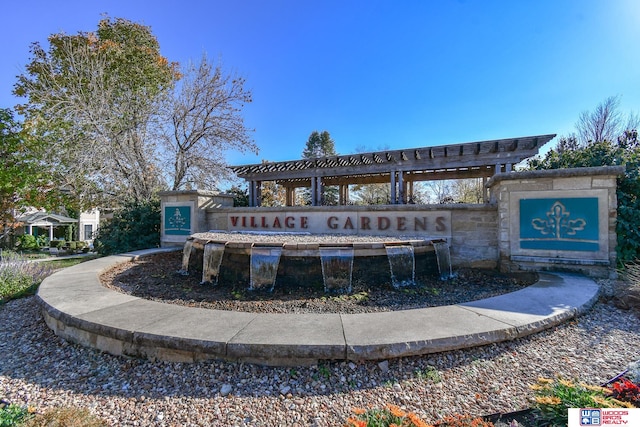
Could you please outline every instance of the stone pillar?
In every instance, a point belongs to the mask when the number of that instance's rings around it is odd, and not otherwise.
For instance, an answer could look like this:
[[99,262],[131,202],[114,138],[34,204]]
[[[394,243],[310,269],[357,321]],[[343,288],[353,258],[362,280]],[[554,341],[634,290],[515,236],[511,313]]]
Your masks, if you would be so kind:
[[233,207],[233,195],[216,192],[197,190],[173,191],[160,192],[161,206],[161,247],[182,245],[191,234],[198,232],[204,232],[209,230],[206,214],[206,209],[211,208]]
[[617,212],[616,177],[624,173],[624,167],[612,166],[502,173],[494,176],[486,183],[491,189],[491,197],[498,205],[498,240],[500,269],[504,271],[559,269],[578,272],[595,277],[614,277],[616,264],[616,219]]

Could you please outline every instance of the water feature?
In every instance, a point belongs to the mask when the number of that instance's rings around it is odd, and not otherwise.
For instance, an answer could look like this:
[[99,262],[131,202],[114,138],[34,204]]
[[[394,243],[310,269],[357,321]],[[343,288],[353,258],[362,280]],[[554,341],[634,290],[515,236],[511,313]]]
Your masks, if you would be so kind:
[[385,245],[388,261],[389,261],[392,284],[395,288],[410,286],[415,285],[415,263],[414,250],[412,245]]
[[445,241],[439,241],[435,242],[431,242],[435,250],[438,268],[441,280],[446,280],[452,278],[453,276],[450,253],[450,249],[449,244]]
[[283,248],[282,246],[256,246],[255,244],[251,246],[250,265],[250,290],[265,290],[272,291],[275,285],[279,263]]
[[224,244],[210,242],[210,243],[205,244],[203,251],[203,267],[202,284],[209,283],[217,285],[221,265],[225,248]]
[[320,255],[325,292],[331,292],[350,293],[352,289],[352,278],[354,251],[354,247],[320,247],[319,250]]
[[399,240],[373,236],[349,237],[326,235],[293,236],[286,234],[261,234],[211,232],[194,234],[184,244],[181,275],[196,274],[202,277],[202,284],[209,283],[222,286],[245,284],[248,290],[272,291],[276,285],[286,288],[306,287],[323,289],[329,293],[348,293],[353,291],[352,282],[356,280],[360,283],[379,283],[383,277],[390,277],[392,285],[397,288],[413,285],[423,277],[439,275],[447,279],[451,274],[451,270],[448,247],[425,239],[411,239]]
[[178,273],[185,276],[189,274],[189,262],[191,254],[193,247],[193,240],[187,240],[184,245],[182,262],[182,266]]

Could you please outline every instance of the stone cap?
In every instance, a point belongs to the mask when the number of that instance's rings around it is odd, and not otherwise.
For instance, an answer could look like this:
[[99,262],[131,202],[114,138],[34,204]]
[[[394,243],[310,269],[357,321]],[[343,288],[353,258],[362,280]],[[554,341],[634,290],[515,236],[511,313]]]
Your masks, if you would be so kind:
[[585,176],[619,176],[624,175],[626,170],[625,166],[599,166],[595,167],[590,167],[570,168],[543,170],[524,171],[514,172],[500,173],[493,176],[486,183],[485,187],[489,188],[502,181],[524,179],[549,178],[565,178]]
[[230,194],[218,191],[206,190],[179,190],[177,191],[162,191],[158,193],[159,196],[184,195],[210,196],[234,197]]

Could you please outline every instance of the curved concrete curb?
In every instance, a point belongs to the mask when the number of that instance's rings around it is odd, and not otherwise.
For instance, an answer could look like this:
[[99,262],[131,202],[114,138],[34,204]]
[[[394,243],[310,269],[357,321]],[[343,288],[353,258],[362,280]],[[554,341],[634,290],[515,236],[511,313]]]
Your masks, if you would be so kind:
[[438,352],[494,343],[528,335],[558,324],[588,309],[597,300],[598,286],[592,280],[578,275],[562,273],[541,273],[539,282],[519,291],[479,301],[456,305],[391,312],[359,314],[268,314],[235,312],[194,308],[155,302],[116,292],[101,286],[98,276],[110,266],[164,250],[154,249],[102,258],[73,266],[54,274],[43,281],[37,294],[42,303],[45,321],[56,334],[66,339],[116,355],[123,355],[170,361],[190,362],[207,359],[224,359],[274,365],[298,365],[314,363],[323,359],[352,360],[374,360]]

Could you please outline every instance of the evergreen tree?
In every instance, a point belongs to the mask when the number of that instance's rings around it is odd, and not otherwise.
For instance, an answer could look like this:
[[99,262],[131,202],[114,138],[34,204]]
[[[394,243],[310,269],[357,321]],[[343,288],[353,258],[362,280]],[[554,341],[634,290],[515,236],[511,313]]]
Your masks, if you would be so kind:
[[[320,132],[314,130],[310,135],[302,153],[303,158],[308,159],[332,156],[336,156],[337,154],[335,150],[334,141],[327,130]],[[338,205],[338,188],[334,186],[326,186],[323,191],[323,205]],[[305,189],[303,193],[303,198],[307,204],[311,204],[311,194],[310,189]]]

